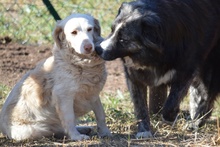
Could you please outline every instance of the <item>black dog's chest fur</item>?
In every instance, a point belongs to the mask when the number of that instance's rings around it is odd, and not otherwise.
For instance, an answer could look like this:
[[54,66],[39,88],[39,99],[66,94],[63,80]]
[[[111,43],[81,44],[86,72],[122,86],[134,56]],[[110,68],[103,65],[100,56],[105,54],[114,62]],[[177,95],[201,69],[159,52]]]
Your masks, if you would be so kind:
[[124,57],[126,58],[122,58],[122,60],[124,64],[124,68],[127,76],[129,76],[130,79],[138,83],[142,83],[143,85],[150,86],[159,86],[162,84],[169,84],[175,76],[175,74],[176,70],[174,69],[169,68],[165,66],[165,68],[162,68],[162,67],[158,69],[157,67],[153,66],[146,66],[142,65],[142,66],[138,63],[134,63],[132,59],[128,57]]

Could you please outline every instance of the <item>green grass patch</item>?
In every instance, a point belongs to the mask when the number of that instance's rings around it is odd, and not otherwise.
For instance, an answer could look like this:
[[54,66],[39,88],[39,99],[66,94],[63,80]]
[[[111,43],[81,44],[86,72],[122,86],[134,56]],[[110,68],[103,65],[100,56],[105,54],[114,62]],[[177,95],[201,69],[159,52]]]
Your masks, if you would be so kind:
[[[131,101],[128,93],[121,93],[121,91],[117,91],[117,94],[112,95],[110,94],[103,94],[101,98],[102,103],[106,114],[106,120],[107,124],[127,125],[132,123],[137,120],[135,120],[133,112],[133,105]],[[90,122],[95,123],[95,116],[93,112],[91,112],[87,114],[80,118],[80,123],[86,123]]]
[[[0,135],[0,146],[113,146],[111,145],[118,146],[199,146],[203,145],[207,146],[220,145],[220,134],[218,134],[218,130],[217,123],[216,119],[209,120],[204,127],[203,127],[197,132],[190,132],[185,129],[187,122],[183,114],[180,113],[178,118],[173,124],[169,125],[163,122],[160,116],[151,116],[151,124],[155,137],[148,139],[135,139],[135,134],[137,130],[137,122],[134,117],[133,110],[133,105],[130,99],[129,93],[123,93],[117,90],[116,94],[107,94],[105,93],[101,95],[101,100],[103,104],[106,115],[106,122],[110,129],[113,134],[113,138],[100,138],[96,135],[92,135],[90,140],[85,141],[81,141],[75,142],[67,139],[43,138],[36,140],[27,140],[19,142],[18,141],[10,140]],[[79,125],[83,125],[96,126],[95,113],[91,112],[80,118]],[[1,104],[10,90],[6,87],[1,85],[0,88]]]
[[212,115],[212,116],[220,118],[220,98],[219,96],[214,105],[214,109]]
[[1,108],[5,100],[5,99],[10,91],[10,88],[6,86],[0,84],[0,108]]

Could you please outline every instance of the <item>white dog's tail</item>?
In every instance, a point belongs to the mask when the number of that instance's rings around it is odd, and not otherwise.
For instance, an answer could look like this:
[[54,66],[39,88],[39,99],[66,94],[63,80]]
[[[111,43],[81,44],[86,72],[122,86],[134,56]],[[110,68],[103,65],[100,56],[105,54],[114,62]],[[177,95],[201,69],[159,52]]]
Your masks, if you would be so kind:
[[7,129],[11,131],[6,133],[7,135],[10,139],[18,140],[33,139],[31,138],[37,139],[35,138],[40,138],[44,137],[42,135],[43,133],[45,137],[47,136],[51,136],[53,135],[52,131],[48,129],[48,128],[44,126],[40,126],[39,124],[35,125],[12,125],[10,129]]

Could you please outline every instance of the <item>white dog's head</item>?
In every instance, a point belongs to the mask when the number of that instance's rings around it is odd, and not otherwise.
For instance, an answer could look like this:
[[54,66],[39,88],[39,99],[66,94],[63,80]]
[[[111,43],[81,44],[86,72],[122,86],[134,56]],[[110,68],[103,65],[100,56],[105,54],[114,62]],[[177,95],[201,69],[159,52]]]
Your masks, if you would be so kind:
[[94,43],[100,41],[100,30],[101,32],[100,26],[98,21],[90,15],[86,14],[73,14],[60,21],[58,21],[55,29],[53,33],[53,36],[56,44],[58,48],[62,49],[64,44],[65,46],[67,41],[69,46],[75,50],[78,54],[90,54],[94,52]]

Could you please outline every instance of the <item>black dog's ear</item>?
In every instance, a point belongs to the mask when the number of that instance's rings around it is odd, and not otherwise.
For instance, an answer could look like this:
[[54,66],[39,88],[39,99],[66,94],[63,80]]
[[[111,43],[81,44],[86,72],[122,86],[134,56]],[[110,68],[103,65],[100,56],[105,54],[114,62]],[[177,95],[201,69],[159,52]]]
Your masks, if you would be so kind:
[[123,2],[118,10],[118,14],[116,15],[116,19],[117,17],[121,12],[121,11],[124,7],[128,5],[128,3],[127,2]]
[[120,7],[119,10],[119,11],[125,7],[128,6],[128,2],[123,2]]
[[118,12],[119,14],[120,10],[127,6],[129,4],[127,2],[123,2],[120,7]]
[[148,11],[144,13],[142,17],[143,22],[147,25],[150,26],[155,27],[159,25],[160,25],[161,21],[159,16],[155,13],[151,11]]
[[57,21],[56,27],[55,28],[53,32],[53,38],[57,46],[57,47],[61,49],[62,42],[65,38],[65,36],[62,26],[60,24],[61,21]]
[[128,5],[128,2],[124,2],[121,4],[121,8],[122,8],[127,5]]
[[160,46],[161,42],[162,44],[161,29],[161,24],[159,16],[156,14],[152,12],[147,12],[142,16],[141,20],[141,24],[142,30],[144,37],[146,37],[148,41],[147,45],[151,48],[160,53],[162,53],[162,48]]
[[100,42],[104,39],[101,37],[101,28],[98,20],[94,18],[94,32],[93,36],[94,40],[94,43]]

